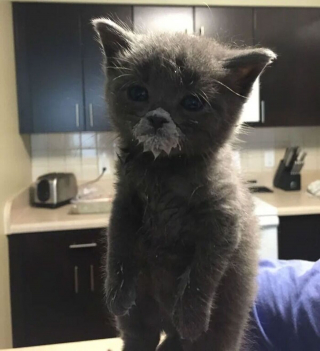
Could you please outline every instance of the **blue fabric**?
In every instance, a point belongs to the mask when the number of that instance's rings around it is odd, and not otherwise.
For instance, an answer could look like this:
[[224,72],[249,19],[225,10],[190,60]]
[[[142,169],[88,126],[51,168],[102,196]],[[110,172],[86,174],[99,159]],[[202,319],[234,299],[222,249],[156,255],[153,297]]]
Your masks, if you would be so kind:
[[258,279],[259,287],[257,299],[252,312],[254,325],[253,330],[255,344],[253,348],[256,351],[320,351],[320,260],[316,262],[300,261],[296,260],[282,261],[283,260],[273,261],[264,260],[260,262],[260,269]]

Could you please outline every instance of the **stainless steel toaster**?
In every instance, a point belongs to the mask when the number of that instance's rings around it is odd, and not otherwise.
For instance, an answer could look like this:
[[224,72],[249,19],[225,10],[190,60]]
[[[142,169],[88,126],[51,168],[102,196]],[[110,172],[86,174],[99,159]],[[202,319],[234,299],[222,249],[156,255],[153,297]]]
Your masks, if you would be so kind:
[[77,195],[78,188],[76,178],[73,173],[50,173],[39,177],[34,184],[33,188],[31,192],[31,200],[33,205],[37,206],[50,207],[55,208],[63,205],[69,202],[73,198]]

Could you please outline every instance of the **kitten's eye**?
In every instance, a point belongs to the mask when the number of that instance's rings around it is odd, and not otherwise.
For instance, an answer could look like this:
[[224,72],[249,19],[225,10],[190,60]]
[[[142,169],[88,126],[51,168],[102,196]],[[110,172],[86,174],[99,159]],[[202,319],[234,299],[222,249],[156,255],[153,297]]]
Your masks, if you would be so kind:
[[204,101],[198,97],[193,95],[189,95],[185,97],[182,99],[181,104],[186,110],[191,111],[200,111],[204,106]]
[[139,102],[146,101],[148,100],[148,90],[145,88],[141,86],[137,85],[134,85],[128,88],[128,96],[131,100]]

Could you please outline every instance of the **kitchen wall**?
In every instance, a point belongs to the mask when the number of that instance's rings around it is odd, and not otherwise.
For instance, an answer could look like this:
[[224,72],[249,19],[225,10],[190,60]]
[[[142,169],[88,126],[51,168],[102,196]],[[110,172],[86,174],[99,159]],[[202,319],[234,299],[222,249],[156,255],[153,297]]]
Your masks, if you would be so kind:
[[[114,133],[72,133],[70,134],[40,134],[31,136],[32,154],[32,176],[34,180],[40,175],[47,172],[64,171],[74,172],[79,180],[88,180],[93,179],[99,175],[99,159],[106,154],[108,171],[111,175],[114,170],[114,162],[116,155],[116,138]],[[302,146],[308,153],[304,170],[320,170],[320,127],[304,127],[302,128],[253,128],[247,129],[239,135],[239,141],[236,145],[240,151],[240,160],[242,171],[248,173],[267,172],[274,173],[276,166],[283,155],[285,147],[297,145]],[[274,164],[272,167],[272,155],[274,155]],[[268,158],[271,154],[271,160]]]
[[[320,170],[320,127],[287,127],[285,128],[252,128],[241,134],[239,143],[241,167],[243,171],[247,173],[268,172],[274,174],[279,162],[284,155],[286,146],[299,146],[306,150],[308,154],[305,162],[304,171],[311,170]],[[272,160],[274,154],[274,165],[269,164]]]
[[[116,156],[115,151],[116,138],[114,133],[93,133],[88,132],[84,133],[52,134],[39,134],[31,136],[32,162],[32,177],[34,181],[40,175],[49,172],[74,172],[78,180],[90,180],[96,178],[99,174],[99,159],[104,157],[107,161],[105,165],[107,168],[107,174],[112,174],[114,170],[114,160]],[[101,165],[100,171],[103,169]]]
[[11,326],[9,284],[7,239],[4,233],[3,214],[6,201],[12,196],[31,183],[31,165],[29,153],[30,148],[29,137],[22,138],[19,134],[18,127],[17,103],[14,60],[13,37],[11,7],[10,2],[1,0],[0,3],[0,107],[0,119],[1,123],[0,134],[0,239],[0,349],[11,347]]

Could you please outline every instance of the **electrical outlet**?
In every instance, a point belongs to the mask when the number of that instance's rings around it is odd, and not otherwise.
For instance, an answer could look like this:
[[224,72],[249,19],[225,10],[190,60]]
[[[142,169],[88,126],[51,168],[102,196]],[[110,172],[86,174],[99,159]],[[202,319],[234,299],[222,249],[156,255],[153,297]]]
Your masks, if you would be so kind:
[[268,150],[264,152],[264,164],[266,168],[273,168],[275,164],[275,151],[273,150]]
[[101,174],[102,173],[104,168],[106,169],[104,174],[110,174],[111,172],[110,168],[110,164],[108,156],[106,152],[103,152],[103,153],[99,155],[99,174]]

